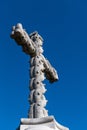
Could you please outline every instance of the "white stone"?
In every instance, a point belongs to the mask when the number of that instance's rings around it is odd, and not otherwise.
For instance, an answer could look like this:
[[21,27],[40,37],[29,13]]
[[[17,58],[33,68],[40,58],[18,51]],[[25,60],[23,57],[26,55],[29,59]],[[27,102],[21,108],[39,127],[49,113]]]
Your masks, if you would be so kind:
[[58,76],[56,71],[51,65],[48,60],[44,57],[42,53],[43,53],[43,49],[42,47],[43,41],[42,37],[37,33],[39,32],[34,32],[29,35],[27,33],[23,28],[22,24],[18,23],[15,27],[14,25],[12,29],[11,38],[13,38],[17,43],[17,44],[22,46],[24,52],[29,55],[31,56],[30,65],[30,79],[31,77],[30,84],[30,94],[29,101],[30,103],[29,118],[25,119],[21,119],[21,123],[19,129],[20,130],[67,130],[69,129],[65,127],[56,122],[53,116],[48,117],[48,112],[45,108],[47,101],[45,98],[44,94],[46,90],[44,86],[43,81],[45,78],[46,77],[51,83],[56,81],[58,80]]
[[56,121],[53,116],[46,116],[48,117],[38,118],[32,119],[28,119],[22,118],[21,120],[21,124],[19,130],[70,130],[68,128],[61,125],[57,122]]

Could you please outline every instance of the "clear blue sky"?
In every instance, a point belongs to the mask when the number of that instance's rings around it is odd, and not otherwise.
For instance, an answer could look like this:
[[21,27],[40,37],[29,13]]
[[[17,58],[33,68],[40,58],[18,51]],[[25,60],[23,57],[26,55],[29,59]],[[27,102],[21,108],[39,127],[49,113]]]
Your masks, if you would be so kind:
[[21,22],[28,33],[30,33],[36,30],[39,32],[44,39],[44,54],[55,68],[58,72],[59,76],[59,81],[51,85],[47,80],[46,83],[46,87],[48,90],[46,93],[46,98],[48,99],[48,103],[46,108],[49,110],[49,115],[54,115],[57,121],[62,124],[70,128],[70,130],[83,130],[83,129],[87,130],[87,1],[85,0],[28,0],[22,1],[24,0],[14,0],[16,1],[8,0],[1,0],[0,3],[0,130],[15,130],[18,126],[21,118],[27,117],[28,110],[29,106],[27,98],[28,100],[29,89],[28,91],[29,83],[29,56],[23,53],[21,47],[17,46],[17,44],[10,38],[11,28],[14,25]]

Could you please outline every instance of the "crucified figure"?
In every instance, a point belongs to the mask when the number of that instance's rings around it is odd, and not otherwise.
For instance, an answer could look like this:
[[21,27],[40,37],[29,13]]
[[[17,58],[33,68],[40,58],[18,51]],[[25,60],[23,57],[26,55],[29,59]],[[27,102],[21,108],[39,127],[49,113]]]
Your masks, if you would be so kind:
[[46,80],[47,79],[52,83],[58,80],[58,76],[56,71],[51,65],[47,59],[46,59],[42,53],[43,53],[43,47],[42,49],[43,42],[43,38],[37,33],[39,32],[34,32],[29,35],[27,33],[25,30],[24,28],[23,30],[22,23],[21,25],[20,23],[15,26],[13,26],[11,34],[11,38],[15,40],[17,43],[17,44],[22,46],[23,50],[26,54],[30,55],[30,95],[29,97],[30,107],[28,115],[29,118],[39,118],[48,116],[48,111],[44,108],[46,105],[47,101],[44,95],[45,91],[46,93],[45,85],[43,84],[43,80],[44,80],[46,76]]

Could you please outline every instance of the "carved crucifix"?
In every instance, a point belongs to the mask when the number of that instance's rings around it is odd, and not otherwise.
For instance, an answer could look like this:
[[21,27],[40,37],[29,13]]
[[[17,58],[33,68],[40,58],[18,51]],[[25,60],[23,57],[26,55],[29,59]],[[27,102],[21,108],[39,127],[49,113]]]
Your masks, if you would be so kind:
[[51,65],[47,59],[42,55],[43,51],[42,45],[43,43],[43,38],[37,33],[39,32],[34,32],[29,35],[27,33],[23,28],[21,24],[20,23],[15,26],[14,25],[12,29],[11,38],[13,38],[17,43],[17,44],[22,46],[23,50],[26,54],[30,55],[30,97],[29,95],[30,109],[28,115],[29,118],[37,118],[44,117],[48,116],[48,112],[47,111],[44,107],[46,106],[47,100],[46,100],[44,95],[45,91],[46,91],[45,86],[43,83],[43,81],[45,78],[49,80],[52,83],[58,80],[58,76],[56,71]]

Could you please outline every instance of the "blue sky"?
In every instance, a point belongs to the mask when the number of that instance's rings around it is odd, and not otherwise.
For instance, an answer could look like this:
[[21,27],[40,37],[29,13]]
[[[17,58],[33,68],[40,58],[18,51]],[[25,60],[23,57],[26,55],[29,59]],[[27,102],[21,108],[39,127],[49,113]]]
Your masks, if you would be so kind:
[[15,130],[18,126],[20,122],[20,118],[27,117],[29,106],[28,102],[29,88],[28,90],[29,84],[29,56],[23,53],[21,47],[17,46],[17,44],[10,38],[11,28],[14,25],[21,22],[28,33],[30,33],[37,30],[44,40],[43,49],[44,47],[44,54],[51,63],[56,69],[59,75],[59,81],[51,85],[48,81],[45,81],[47,90],[46,97],[48,101],[46,108],[48,109],[50,115],[54,115],[54,116],[58,122],[70,128],[70,130],[78,130],[87,129],[87,1],[85,0],[42,0],[44,1],[39,0],[35,1],[36,0],[17,0],[13,1],[9,0],[4,0],[0,2],[0,118],[0,129],[5,130],[5,129],[10,130]]

